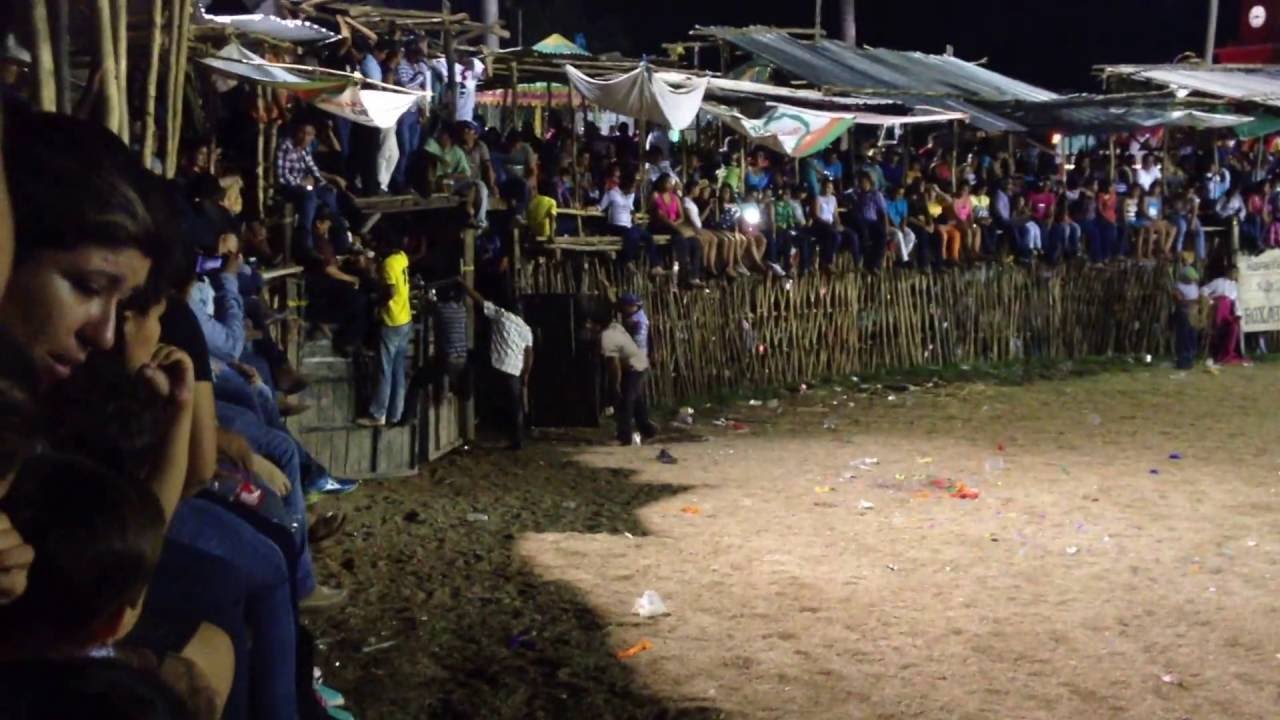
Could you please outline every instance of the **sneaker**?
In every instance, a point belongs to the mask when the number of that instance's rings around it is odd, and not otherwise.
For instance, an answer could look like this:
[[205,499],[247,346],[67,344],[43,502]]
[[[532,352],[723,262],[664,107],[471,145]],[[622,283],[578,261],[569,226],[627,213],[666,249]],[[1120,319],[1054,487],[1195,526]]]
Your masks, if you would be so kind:
[[360,484],[358,480],[335,478],[326,474],[323,478],[314,484],[309,491],[327,495],[341,495],[349,493],[358,488]]
[[780,265],[776,263],[767,263],[768,268],[772,272],[775,277],[785,277],[786,273]]
[[334,588],[321,585],[317,585],[312,594],[299,602],[299,609],[303,611],[319,611],[332,609],[344,603],[347,598],[347,590],[340,588]]
[[354,423],[362,427],[375,428],[381,428],[387,425],[386,419],[369,416],[367,417],[360,417]]
[[287,418],[302,414],[311,408],[311,404],[303,400],[282,394],[277,400],[277,406],[281,416]]
[[341,708],[345,706],[345,697],[338,691],[317,682],[314,686],[315,692],[324,708],[328,709],[337,708]]
[[750,272],[744,264],[739,263],[734,270],[737,275],[750,275]]

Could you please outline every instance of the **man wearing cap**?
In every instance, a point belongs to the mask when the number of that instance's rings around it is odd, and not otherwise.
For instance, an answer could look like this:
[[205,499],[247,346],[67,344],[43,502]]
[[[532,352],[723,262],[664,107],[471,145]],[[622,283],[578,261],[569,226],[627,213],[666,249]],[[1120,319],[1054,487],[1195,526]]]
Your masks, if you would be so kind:
[[614,415],[616,426],[616,439],[620,445],[631,445],[633,428],[646,438],[657,435],[657,429],[649,419],[647,404],[644,393],[649,366],[648,354],[640,348],[622,324],[610,317],[611,313],[606,310],[598,313],[589,321],[590,330],[598,337],[601,352],[606,361],[608,374],[608,386],[614,399]]
[[639,349],[647,356],[649,351],[648,343],[649,335],[649,321],[643,307],[643,303],[635,293],[623,293],[619,299],[619,306],[622,316],[622,324],[634,341]]

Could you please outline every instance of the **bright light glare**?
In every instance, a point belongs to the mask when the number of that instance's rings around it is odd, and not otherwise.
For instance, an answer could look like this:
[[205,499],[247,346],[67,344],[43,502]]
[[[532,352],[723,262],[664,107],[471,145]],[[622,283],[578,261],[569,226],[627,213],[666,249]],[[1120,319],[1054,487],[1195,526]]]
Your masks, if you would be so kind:
[[755,225],[759,223],[761,219],[760,210],[754,206],[750,206],[745,208],[742,214],[743,218],[748,224]]

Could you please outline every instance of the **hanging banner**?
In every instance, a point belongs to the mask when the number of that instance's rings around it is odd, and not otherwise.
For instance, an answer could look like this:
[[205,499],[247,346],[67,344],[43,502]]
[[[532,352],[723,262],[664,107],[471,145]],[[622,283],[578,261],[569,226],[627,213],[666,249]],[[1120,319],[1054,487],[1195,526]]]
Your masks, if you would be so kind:
[[687,87],[676,87],[657,77],[646,63],[635,70],[608,81],[594,80],[567,63],[564,69],[571,85],[588,102],[607,110],[656,123],[675,130],[682,130],[690,126],[696,117],[708,84],[707,77],[692,77]]
[[355,86],[350,86],[340,93],[322,95],[313,99],[312,103],[317,107],[360,124],[386,129],[395,126],[400,117],[411,107],[418,103],[420,95],[416,94],[361,89]]
[[924,111],[903,117],[866,111],[827,112],[776,103],[766,103],[764,113],[758,117],[748,117],[738,110],[716,103],[707,102],[702,109],[718,118],[735,131],[746,136],[755,145],[761,145],[793,157],[804,157],[819,152],[841,137],[854,123],[878,126],[923,123],[933,123],[965,118],[964,114]]
[[1238,284],[1239,292],[1237,303],[1242,319],[1242,331],[1247,332],[1260,332],[1280,330],[1280,249],[1273,249],[1255,256],[1240,256],[1238,264]]

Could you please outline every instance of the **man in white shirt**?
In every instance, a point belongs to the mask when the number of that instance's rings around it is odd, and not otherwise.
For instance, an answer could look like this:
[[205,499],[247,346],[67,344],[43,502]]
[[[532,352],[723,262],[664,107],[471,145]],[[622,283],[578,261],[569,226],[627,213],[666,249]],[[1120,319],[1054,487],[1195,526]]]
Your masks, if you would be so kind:
[[464,286],[465,290],[474,301],[482,306],[484,315],[490,320],[490,359],[497,376],[509,394],[509,406],[511,426],[511,449],[520,450],[523,444],[525,391],[534,360],[533,336],[530,327],[513,311],[514,307],[502,308],[488,301],[472,288]]
[[[474,116],[478,83],[486,77],[486,66],[479,58],[467,58],[453,64],[457,85],[457,98],[443,97],[448,93],[442,93],[442,99],[454,107],[454,121],[472,121]],[[429,61],[432,68],[440,77],[442,86],[447,88],[449,65],[445,58],[441,57]]]
[[599,315],[590,320],[591,330],[599,336],[600,350],[607,363],[609,386],[614,398],[614,414],[616,426],[616,437],[620,445],[631,445],[633,426],[646,440],[657,435],[657,429],[649,419],[647,404],[644,394],[649,367],[648,355],[638,346],[623,325],[603,310]]

